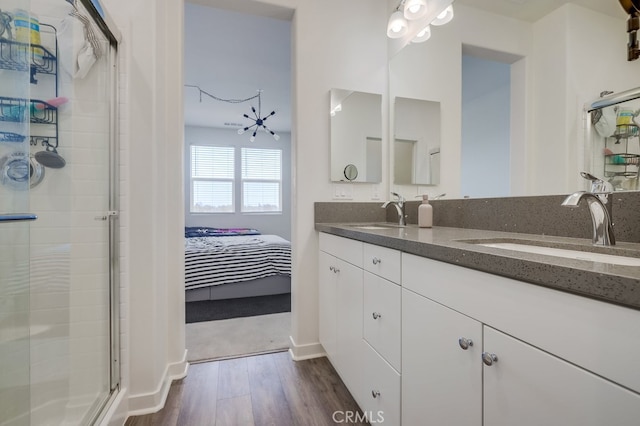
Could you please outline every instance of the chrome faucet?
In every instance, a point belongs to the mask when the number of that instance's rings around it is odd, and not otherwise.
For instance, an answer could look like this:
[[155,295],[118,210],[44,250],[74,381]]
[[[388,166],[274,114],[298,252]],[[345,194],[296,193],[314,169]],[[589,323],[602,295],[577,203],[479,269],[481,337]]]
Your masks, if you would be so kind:
[[386,209],[389,204],[394,205],[398,213],[399,219],[399,226],[406,226],[405,204],[405,200],[402,196],[394,192],[390,193],[398,199],[396,200],[391,200],[384,203],[381,207]]
[[613,227],[612,212],[612,200],[609,199],[609,195],[613,192],[613,188],[611,184],[586,172],[581,172],[581,176],[591,181],[591,192],[579,191],[569,195],[560,205],[573,208],[578,207],[580,202],[584,197],[587,201],[592,220],[593,228],[593,244],[606,246],[615,245],[615,239]]

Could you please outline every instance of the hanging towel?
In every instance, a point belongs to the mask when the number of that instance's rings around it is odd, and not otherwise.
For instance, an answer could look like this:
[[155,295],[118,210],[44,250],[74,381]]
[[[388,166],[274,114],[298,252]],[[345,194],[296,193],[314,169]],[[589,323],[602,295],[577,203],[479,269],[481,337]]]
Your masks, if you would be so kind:
[[616,108],[609,107],[601,109],[602,115],[594,125],[597,132],[600,136],[605,138],[611,136],[615,133],[616,127],[616,118],[617,120]]
[[75,9],[63,19],[60,30],[58,32],[58,39],[61,55],[69,54],[68,58],[61,60],[61,66],[74,78],[84,78],[96,61],[101,55],[101,49],[99,43],[91,26],[91,22],[83,15]]

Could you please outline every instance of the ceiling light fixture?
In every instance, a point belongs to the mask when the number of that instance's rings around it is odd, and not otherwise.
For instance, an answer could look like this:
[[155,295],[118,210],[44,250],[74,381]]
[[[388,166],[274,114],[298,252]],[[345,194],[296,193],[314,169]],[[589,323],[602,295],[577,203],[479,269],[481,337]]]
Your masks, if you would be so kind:
[[249,130],[254,129],[250,138],[250,142],[254,142],[258,131],[261,129],[270,134],[275,140],[279,140],[280,137],[265,124],[268,118],[276,114],[276,112],[272,111],[262,118],[261,107],[261,96],[262,90],[258,90],[258,94],[245,99],[226,99],[220,98],[205,91],[196,85],[185,85],[185,87],[189,87],[196,88],[199,92],[201,103],[203,94],[215,100],[228,103],[241,103],[250,101],[257,98],[258,100],[258,107],[257,112],[255,107],[251,107],[253,117],[243,113],[243,117],[252,120],[253,123],[237,130],[239,136]]
[[437,15],[437,16],[432,22],[433,25],[439,26],[444,25],[448,23],[453,19],[454,15],[454,13],[452,5],[449,5],[444,11]]
[[420,43],[428,40],[431,35],[431,30],[430,25],[443,25],[451,21],[454,15],[452,4],[453,0],[401,0],[389,18],[387,29],[387,36],[393,39],[397,39],[405,37],[411,38],[410,43]]
[[411,41],[413,43],[419,43],[427,41],[430,38],[431,34],[430,25],[428,25],[420,31],[416,35]]
[[403,13],[405,18],[409,20],[416,20],[422,18],[426,15],[428,11],[427,4],[427,0],[406,0],[404,3]]
[[388,24],[387,31],[387,36],[390,38],[398,38],[403,37],[407,33],[408,29],[408,23],[403,14],[404,13],[399,10],[400,6],[391,14]]

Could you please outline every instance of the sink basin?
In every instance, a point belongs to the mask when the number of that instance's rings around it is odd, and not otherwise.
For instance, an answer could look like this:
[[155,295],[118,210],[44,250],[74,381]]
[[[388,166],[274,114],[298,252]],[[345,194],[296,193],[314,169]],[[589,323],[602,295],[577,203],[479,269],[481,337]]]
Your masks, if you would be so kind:
[[509,242],[495,242],[491,243],[477,243],[477,245],[488,247],[525,252],[529,253],[560,257],[581,260],[606,263],[627,266],[640,266],[640,258],[631,257],[584,251],[575,250],[560,248],[525,244]]
[[367,224],[365,225],[349,225],[352,227],[357,229],[370,230],[377,230],[396,229],[401,227],[399,225],[387,224]]

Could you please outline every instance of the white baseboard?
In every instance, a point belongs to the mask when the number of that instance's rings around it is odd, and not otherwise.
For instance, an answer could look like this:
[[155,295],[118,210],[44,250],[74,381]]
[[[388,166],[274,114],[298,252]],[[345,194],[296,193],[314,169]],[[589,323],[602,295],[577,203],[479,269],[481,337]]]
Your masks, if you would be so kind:
[[144,394],[130,395],[128,399],[128,416],[149,414],[157,412],[164,407],[171,385],[174,380],[178,380],[184,378],[187,374],[189,364],[187,361],[187,350],[185,350],[182,361],[167,365],[165,370],[164,377],[158,388],[153,392]]
[[319,357],[326,356],[324,349],[319,342],[315,343],[300,345],[296,344],[292,336],[289,336],[290,342],[290,347],[289,352],[291,356],[294,361],[298,361],[315,358]]

